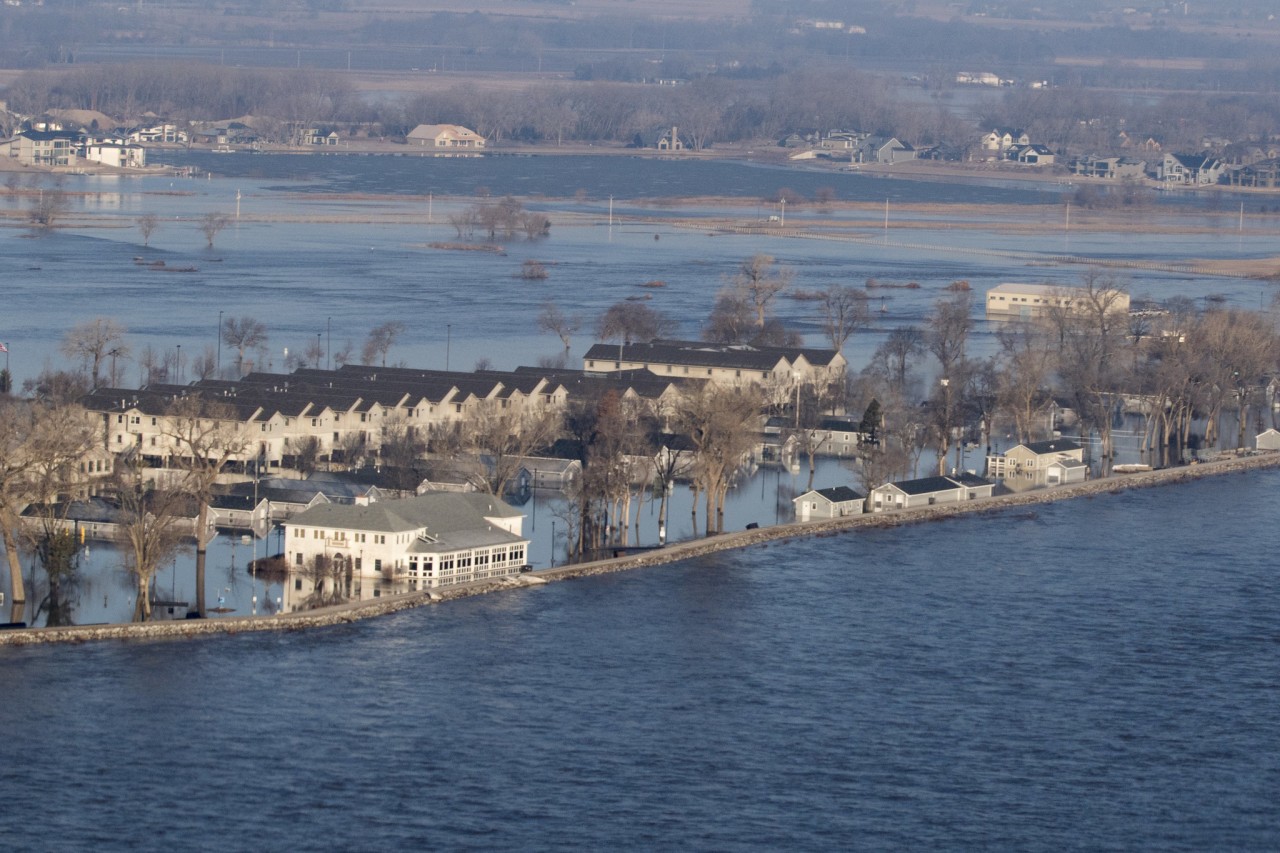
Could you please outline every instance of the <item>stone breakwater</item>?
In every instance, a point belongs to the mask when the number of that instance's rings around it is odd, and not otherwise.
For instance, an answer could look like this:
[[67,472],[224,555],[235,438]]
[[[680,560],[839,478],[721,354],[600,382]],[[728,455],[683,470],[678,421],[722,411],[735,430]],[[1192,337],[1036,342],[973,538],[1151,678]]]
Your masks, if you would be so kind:
[[1173,484],[1205,477],[1280,466],[1280,452],[1237,457],[1195,465],[1092,480],[1077,484],[968,502],[739,531],[673,545],[641,554],[533,572],[513,578],[421,592],[291,614],[255,617],[30,629],[0,632],[0,646],[32,645],[54,643],[80,643],[103,640],[162,640],[263,631],[287,632],[347,624],[416,607],[500,591],[518,589],[546,583],[676,562],[723,551],[805,536],[828,536],[863,528],[880,528],[926,522],[976,513],[991,514],[1022,507],[1084,497],[1117,493],[1129,489]]

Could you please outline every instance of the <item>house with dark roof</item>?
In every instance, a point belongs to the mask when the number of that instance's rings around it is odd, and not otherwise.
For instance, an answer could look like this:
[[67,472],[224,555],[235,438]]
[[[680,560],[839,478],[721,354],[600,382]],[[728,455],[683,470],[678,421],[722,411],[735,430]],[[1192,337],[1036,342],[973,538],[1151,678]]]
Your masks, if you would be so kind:
[[1041,144],[1032,143],[1014,145],[1007,149],[1003,155],[1006,160],[1026,165],[1052,165],[1055,161],[1055,155],[1049,148]]
[[966,472],[949,476],[933,476],[884,484],[872,490],[868,499],[869,508],[873,512],[913,508],[938,504],[955,503],[993,496],[994,483]]
[[1156,179],[1164,184],[1181,185],[1212,185],[1218,183],[1225,167],[1218,158],[1208,155],[1166,153],[1156,168]]
[[428,589],[516,575],[527,562],[528,540],[522,536],[523,513],[492,495],[473,493],[431,492],[402,500],[378,501],[364,505],[318,504],[296,515],[285,523],[285,557],[290,570],[337,570],[359,577],[408,582],[410,588]]
[[615,371],[643,370],[664,378],[700,379],[734,385],[791,383],[824,380],[833,381],[843,375],[847,362],[838,351],[830,349],[719,344],[700,341],[666,340],[660,339],[642,343],[595,343],[584,356],[584,373],[603,375]]
[[807,491],[793,499],[796,520],[802,522],[814,519],[827,519],[862,514],[864,510],[865,497],[847,486],[838,486]]

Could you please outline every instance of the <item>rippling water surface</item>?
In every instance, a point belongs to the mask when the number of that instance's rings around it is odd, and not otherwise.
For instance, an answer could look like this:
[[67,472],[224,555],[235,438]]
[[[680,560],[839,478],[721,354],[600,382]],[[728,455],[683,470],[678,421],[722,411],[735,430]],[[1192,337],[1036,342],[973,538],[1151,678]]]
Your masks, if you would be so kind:
[[7,849],[718,849],[1275,849],[1280,843],[1274,794],[1280,787],[1280,710],[1276,676],[1279,645],[1280,472],[1271,471],[948,522],[775,544],[686,563],[478,598],[331,630],[182,642],[0,650],[0,718],[7,744],[0,762],[0,834]]

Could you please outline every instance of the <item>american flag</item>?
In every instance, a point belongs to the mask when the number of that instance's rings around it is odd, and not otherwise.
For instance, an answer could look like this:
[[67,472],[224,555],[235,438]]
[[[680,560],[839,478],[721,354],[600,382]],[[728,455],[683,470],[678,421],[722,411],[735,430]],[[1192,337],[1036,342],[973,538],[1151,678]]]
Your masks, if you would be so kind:
[[6,353],[10,352],[9,351],[7,347],[6,344],[0,342],[0,352]]

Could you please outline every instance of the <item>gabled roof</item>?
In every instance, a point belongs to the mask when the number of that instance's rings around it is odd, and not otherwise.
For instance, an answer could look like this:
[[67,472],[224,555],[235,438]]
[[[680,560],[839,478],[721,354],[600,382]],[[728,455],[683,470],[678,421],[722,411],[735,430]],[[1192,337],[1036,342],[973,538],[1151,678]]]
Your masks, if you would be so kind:
[[838,486],[812,490],[801,495],[794,500],[799,500],[815,494],[832,503],[843,503],[863,500],[865,496],[846,486]]
[[1058,438],[1049,440],[1026,443],[1022,445],[1035,455],[1042,455],[1050,453],[1058,453],[1073,452],[1082,449],[1080,445],[1067,439]]
[[933,476],[928,477],[896,482],[889,484],[909,495],[919,495],[952,490],[958,488],[960,484],[950,478],[942,476]]
[[486,518],[516,518],[524,514],[492,495],[473,493],[429,492],[422,495],[401,500],[383,501],[361,506],[326,504],[312,507],[297,514],[287,522],[291,526],[303,526],[392,533],[411,533],[424,532],[439,542],[414,544],[413,551],[447,550],[451,547],[466,547],[471,545],[511,543],[525,540],[493,525]]
[[587,360],[646,362],[728,368],[741,368],[764,371],[772,369],[783,359],[793,361],[802,355],[813,366],[829,366],[838,355],[837,351],[815,348],[720,344],[698,341],[656,339],[648,342],[616,344],[595,343],[584,356]]

